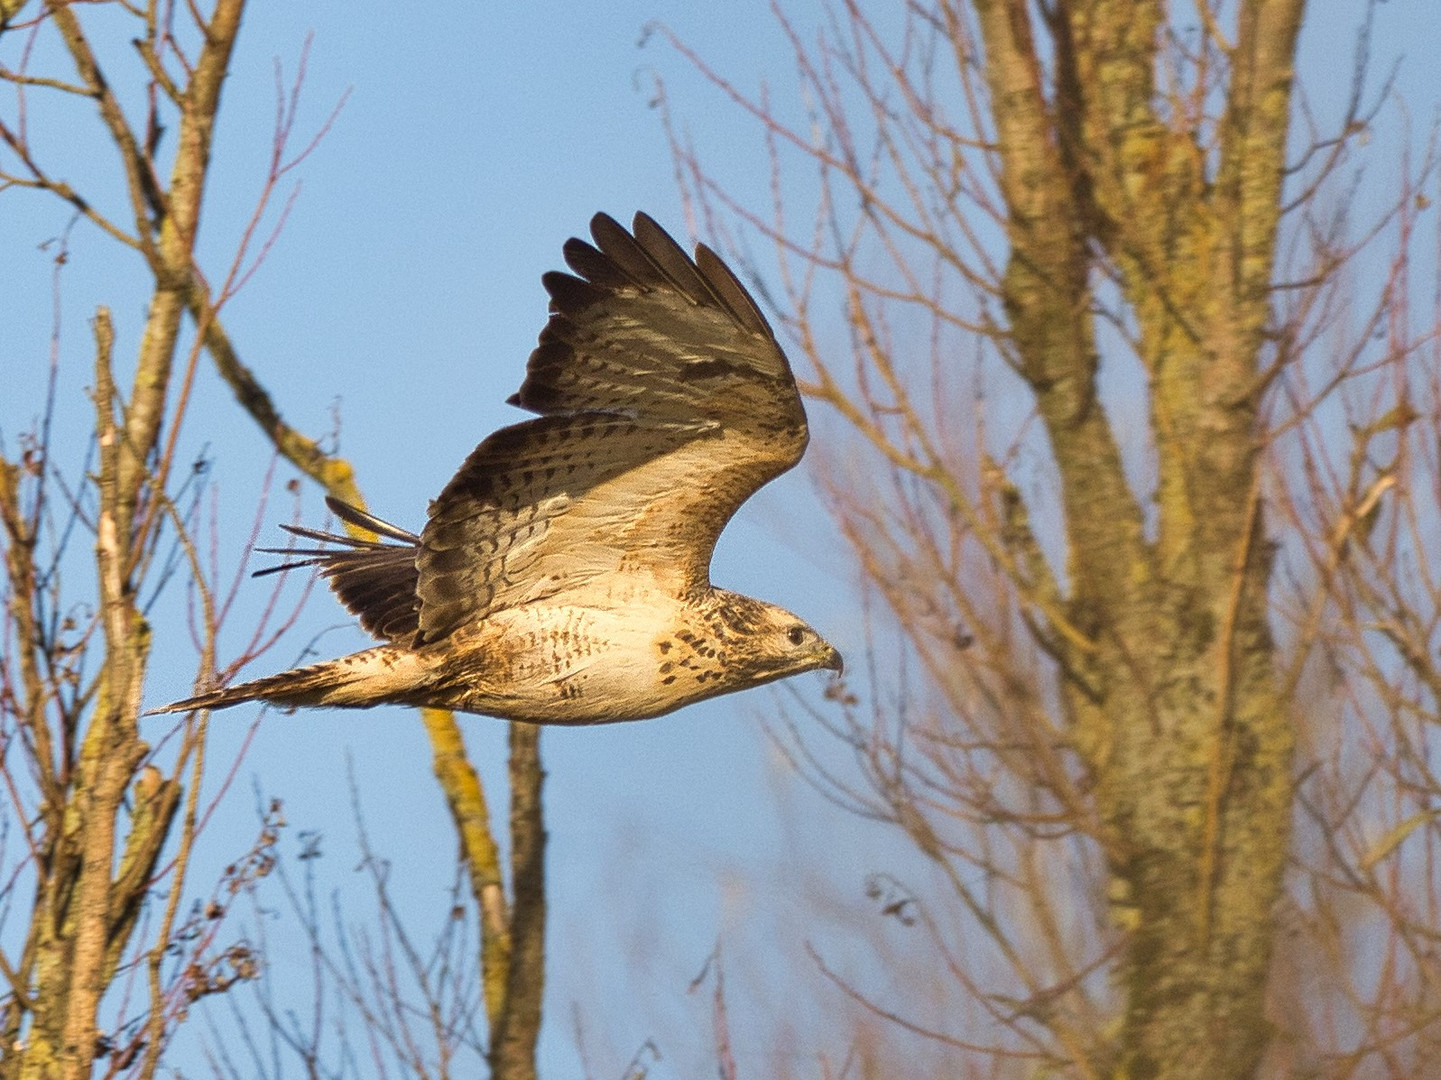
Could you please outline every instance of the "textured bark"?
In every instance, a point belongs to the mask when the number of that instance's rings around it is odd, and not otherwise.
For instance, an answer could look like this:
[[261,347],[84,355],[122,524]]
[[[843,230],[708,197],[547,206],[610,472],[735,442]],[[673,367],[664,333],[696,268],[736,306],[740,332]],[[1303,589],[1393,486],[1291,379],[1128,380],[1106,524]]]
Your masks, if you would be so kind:
[[[220,0],[212,12],[179,109],[175,160],[164,190],[151,157],[132,131],[96,57],[76,7],[58,3],[43,6],[67,50],[84,96],[92,100],[116,150],[126,179],[135,242],[155,279],[132,382],[117,388],[112,375],[113,330],[104,308],[95,319],[94,405],[97,442],[95,554],[103,654],[85,722],[64,712],[36,665],[35,651],[50,648],[44,630],[30,613],[45,606],[30,560],[37,539],[20,506],[16,472],[7,464],[3,491],[13,614],[27,630],[16,645],[29,705],[25,725],[34,743],[41,802],[39,827],[30,834],[36,855],[36,890],[30,927],[18,965],[6,965],[13,994],[4,1015],[5,1054],[0,1055],[0,1077],[87,1078],[104,1046],[96,1026],[99,1007],[127,947],[178,806],[180,787],[175,778],[149,777],[141,784],[138,770],[147,753],[137,723],[152,633],[139,608],[143,556],[151,548],[164,482],[155,465],[171,401],[175,353],[207,173],[213,123],[243,9],[242,0]],[[67,185],[53,182],[36,168],[34,185],[89,208]],[[111,236],[125,231],[107,222]]]
[[540,793],[544,777],[539,754],[541,727],[520,723],[510,724],[510,750],[512,902],[510,921],[510,946],[504,1007],[492,1022],[489,1059],[494,1080],[536,1080],[535,1052],[540,1030],[543,993],[545,906],[545,834]]
[[[1012,249],[1001,288],[1016,362],[1036,396],[1061,478],[1071,591],[1069,620],[1091,638],[1084,650],[1060,638],[1067,673],[1065,697],[1077,741],[1093,772],[1111,875],[1112,915],[1130,936],[1116,975],[1126,1006],[1112,1061],[1095,1063],[1124,1077],[1246,1077],[1255,1070],[1269,1034],[1263,1005],[1291,813],[1291,728],[1279,695],[1266,613],[1269,565],[1259,493],[1258,360],[1265,332],[1290,100],[1291,57],[1302,8],[1296,0],[1251,0],[1243,5],[1214,185],[1190,133],[1168,127],[1156,110],[1155,69],[1160,6],[1100,1],[1060,5],[1057,103],[1047,102],[1036,75],[1042,68],[1023,5],[977,0]],[[1150,544],[1096,388],[1089,245],[1099,244],[1120,270],[1120,288],[1138,323],[1159,466],[1157,538]]]

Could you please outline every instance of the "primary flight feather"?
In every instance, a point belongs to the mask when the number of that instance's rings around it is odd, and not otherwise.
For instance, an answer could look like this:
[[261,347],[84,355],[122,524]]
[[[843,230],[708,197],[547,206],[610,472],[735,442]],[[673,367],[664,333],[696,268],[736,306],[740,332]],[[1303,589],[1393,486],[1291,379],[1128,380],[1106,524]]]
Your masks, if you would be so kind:
[[787,359],[751,295],[714,252],[700,244],[693,259],[650,217],[637,213],[632,232],[601,213],[590,222],[594,244],[572,238],[563,248],[571,273],[544,274],[551,312],[514,403],[540,416],[495,432],[479,445],[429,508],[428,520],[418,537],[333,498],[326,502],[342,521],[378,536],[373,542],[296,527],[292,533],[337,547],[292,551],[283,569],[316,564],[344,605],[384,644],[355,654],[182,700],[160,711],[223,707],[257,699],[283,706],[367,707],[387,703],[452,709],[535,723],[583,724],[650,718],[694,702],[808,670],[841,668],[840,654],[803,621],[780,607],[711,586],[708,569],[717,537],[739,506],[759,488],[800,461],[809,436],[804,411]]

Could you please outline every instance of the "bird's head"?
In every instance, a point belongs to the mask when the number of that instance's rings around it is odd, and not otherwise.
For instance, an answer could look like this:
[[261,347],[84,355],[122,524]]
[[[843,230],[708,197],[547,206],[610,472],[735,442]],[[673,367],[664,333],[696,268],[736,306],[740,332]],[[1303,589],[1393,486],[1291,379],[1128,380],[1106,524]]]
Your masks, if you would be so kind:
[[811,670],[826,669],[840,673],[843,665],[840,653],[806,622],[784,608],[736,594],[715,590],[721,594],[718,613],[727,625],[727,659],[736,674],[750,686]]

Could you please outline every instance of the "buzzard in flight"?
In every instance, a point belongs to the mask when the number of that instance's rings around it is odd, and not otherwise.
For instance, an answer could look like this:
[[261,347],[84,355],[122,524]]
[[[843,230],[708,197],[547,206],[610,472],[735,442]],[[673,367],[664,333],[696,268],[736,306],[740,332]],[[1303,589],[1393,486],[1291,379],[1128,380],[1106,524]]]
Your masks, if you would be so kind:
[[382,644],[342,658],[195,696],[163,708],[171,712],[261,700],[282,706],[366,707],[390,703],[451,709],[534,723],[585,724],[651,718],[700,700],[813,669],[842,667],[839,653],[798,617],[774,605],[711,586],[708,565],[723,527],[749,495],[799,461],[808,439],[805,414],[787,359],[753,298],[714,252],[701,244],[693,259],[647,215],[637,214],[632,233],[603,213],[590,222],[595,245],[573,238],[563,248],[571,273],[544,274],[551,312],[513,403],[540,415],[485,438],[433,502],[418,537],[337,500],[326,500],[339,519],[378,538],[359,539],[295,527],[290,532],[333,546],[280,553],[298,557],[275,570],[317,565],[338,598]]

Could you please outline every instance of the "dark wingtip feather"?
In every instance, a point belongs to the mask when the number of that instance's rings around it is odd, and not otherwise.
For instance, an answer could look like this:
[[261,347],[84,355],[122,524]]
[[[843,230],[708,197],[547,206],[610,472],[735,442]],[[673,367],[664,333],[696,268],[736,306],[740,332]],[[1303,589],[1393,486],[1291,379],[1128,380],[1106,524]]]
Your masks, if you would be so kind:
[[624,228],[613,216],[601,211],[594,214],[590,220],[589,226],[592,235],[599,244],[602,233],[625,232]]
[[738,321],[753,331],[770,337],[774,336],[771,326],[749,291],[725,262],[709,247],[703,243],[697,245],[696,263],[699,270],[724,305]]
[[343,522],[357,528],[407,544],[419,543],[419,537],[342,500],[333,496],[327,495],[324,500],[328,508]]
[[594,246],[579,238],[570,238],[563,247],[563,256],[567,265],[577,274],[588,281],[607,288],[617,289],[636,285],[619,265]]
[[630,232],[611,216],[601,213],[592,218],[591,230],[596,246],[604,257],[620,269],[631,282],[643,288],[651,288],[666,283],[666,278]]
[[605,290],[581,278],[560,271],[550,271],[542,274],[542,284],[551,298],[554,309],[562,312],[582,310],[603,300],[607,294]]
[[344,606],[359,618],[365,630],[393,641],[414,634],[417,616],[414,598],[416,574],[415,554],[420,538],[335,497],[327,497],[326,504],[344,523],[384,538],[373,540],[294,525],[281,525],[284,530],[295,536],[328,546],[317,548],[258,548],[259,553],[282,556],[283,562],[254,571],[252,577],[260,577],[315,566]]
[[287,561],[253,571],[250,577],[259,578],[298,569],[302,569],[316,565],[318,556],[325,553],[317,549],[313,551],[299,551],[291,549],[263,548],[256,548],[257,553],[272,555],[293,556],[302,556],[299,561]]
[[715,293],[691,257],[673,237],[652,218],[643,212],[636,212],[633,227],[637,244],[670,284],[694,302],[703,306],[724,307],[724,302]]

